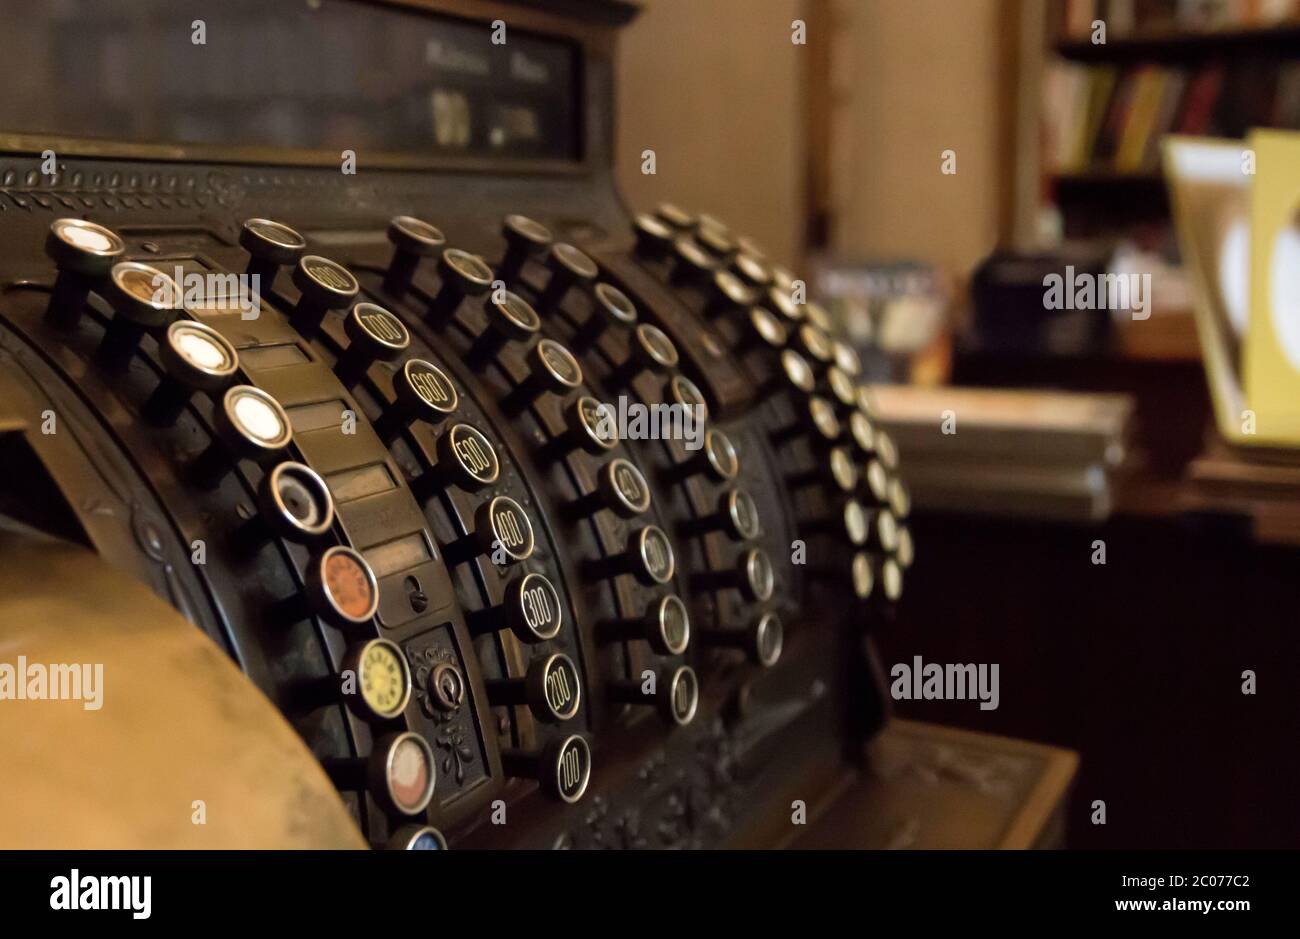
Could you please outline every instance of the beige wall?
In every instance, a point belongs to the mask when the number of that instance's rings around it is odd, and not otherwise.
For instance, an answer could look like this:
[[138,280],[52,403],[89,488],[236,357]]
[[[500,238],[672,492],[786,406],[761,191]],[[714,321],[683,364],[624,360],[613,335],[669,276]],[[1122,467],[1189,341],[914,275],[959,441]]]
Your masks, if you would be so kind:
[[[924,258],[963,275],[996,245],[1003,168],[999,144],[1000,124],[998,32],[1002,28],[1004,3],[999,0],[850,0],[839,5],[847,18],[844,48],[852,53],[849,66],[850,99],[846,104],[841,163],[848,169],[835,185],[842,209],[835,235],[836,246],[846,254]],[[940,173],[941,153],[948,148],[957,152],[957,174],[949,177]]]
[[[799,95],[803,49],[791,43],[791,21],[799,16],[800,0],[647,0],[640,17],[624,31],[619,52],[618,94],[617,175],[625,197],[633,209],[649,209],[664,200],[718,216],[738,232],[756,238],[776,260],[795,261],[802,227],[803,126]],[[640,172],[643,149],[656,151],[657,175],[647,177]]]
[[[845,256],[921,258],[964,275],[996,244],[1004,183],[1000,139],[1004,104],[999,97],[999,35],[1010,0],[834,0],[839,38],[835,45],[835,129],[831,157],[835,217],[833,246]],[[803,233],[805,133],[801,85],[808,48],[790,42],[790,20],[809,15],[801,0],[648,0],[640,18],[623,33],[619,79],[618,177],[631,206],[645,209],[665,199],[714,214],[761,240],[775,257],[794,260]],[[657,150],[658,176],[640,175],[640,152],[647,147]],[[957,151],[957,175],[940,174],[941,151]],[[808,37],[810,45],[825,39],[814,30]]]

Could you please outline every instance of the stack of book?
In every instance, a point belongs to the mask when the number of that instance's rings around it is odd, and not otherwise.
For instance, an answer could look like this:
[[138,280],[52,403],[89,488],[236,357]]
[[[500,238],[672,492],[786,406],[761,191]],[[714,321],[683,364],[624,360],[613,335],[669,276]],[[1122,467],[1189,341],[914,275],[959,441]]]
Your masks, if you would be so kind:
[[917,508],[928,511],[982,514],[1093,523],[1109,516],[1112,504],[1112,474],[1123,462],[1134,403],[1129,396],[874,384],[870,392],[880,423],[895,439],[901,458],[901,471]]

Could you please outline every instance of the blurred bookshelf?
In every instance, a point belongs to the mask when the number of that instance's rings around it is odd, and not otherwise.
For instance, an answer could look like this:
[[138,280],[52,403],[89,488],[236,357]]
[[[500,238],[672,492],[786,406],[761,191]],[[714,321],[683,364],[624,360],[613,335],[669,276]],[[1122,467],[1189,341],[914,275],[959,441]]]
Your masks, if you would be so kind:
[[1032,230],[1039,251],[1057,252],[1085,250],[1112,256],[1107,269],[1126,257],[1128,268],[1159,270],[1154,315],[1142,322],[1117,321],[1108,345],[1109,354],[1135,363],[1192,362],[1200,352],[1190,312],[1190,289],[1181,270],[1161,163],[1161,139],[1171,134],[1241,139],[1253,127],[1300,129],[1300,0],[1068,0],[1047,3],[1025,41],[1039,43],[1034,59],[1039,76],[1033,137],[1037,148],[1028,165],[1036,169],[1038,202]]
[[1227,56],[1244,52],[1252,54],[1265,53],[1281,56],[1293,55],[1300,44],[1300,22],[1293,21],[1253,26],[1225,27],[1201,30],[1173,27],[1147,28],[1138,33],[1111,38],[1104,44],[1095,44],[1088,38],[1060,38],[1055,43],[1055,52],[1062,58],[1081,63],[1109,63],[1118,64],[1148,62],[1179,63],[1195,62],[1213,56]]
[[1061,212],[1061,226],[1066,237],[1093,236],[1108,228],[1122,230],[1141,221],[1157,223],[1167,220],[1169,210],[1160,169],[1160,139],[1169,134],[1240,138],[1252,127],[1300,128],[1300,0],[1071,0],[1052,5],[1047,20],[1047,62],[1042,84],[1043,192]]

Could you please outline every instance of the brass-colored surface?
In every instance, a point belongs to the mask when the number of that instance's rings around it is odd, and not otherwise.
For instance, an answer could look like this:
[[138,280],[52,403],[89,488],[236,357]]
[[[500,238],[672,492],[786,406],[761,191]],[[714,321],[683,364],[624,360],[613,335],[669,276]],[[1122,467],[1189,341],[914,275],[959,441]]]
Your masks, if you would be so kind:
[[867,771],[844,781],[841,793],[814,811],[810,827],[791,845],[799,849],[1023,849],[1063,847],[1064,807],[1078,767],[1078,755],[1069,750],[997,736],[893,718],[870,745]]
[[103,665],[99,709],[87,709],[83,700],[0,700],[0,848],[364,848],[363,837],[318,763],[278,712],[205,635],[138,583],[119,574],[91,553],[64,543],[0,532],[0,666],[17,666],[20,656],[33,665]]

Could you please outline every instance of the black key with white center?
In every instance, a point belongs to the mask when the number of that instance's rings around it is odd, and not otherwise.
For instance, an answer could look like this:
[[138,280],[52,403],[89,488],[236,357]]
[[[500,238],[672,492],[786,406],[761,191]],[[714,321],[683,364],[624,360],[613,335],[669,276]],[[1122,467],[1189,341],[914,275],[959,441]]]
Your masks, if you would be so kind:
[[158,426],[169,426],[175,422],[196,392],[215,393],[233,382],[240,362],[235,348],[226,337],[205,324],[180,318],[171,323],[158,345],[165,375],[143,407],[143,413],[148,420]]
[[58,273],[46,312],[47,321],[59,328],[70,328],[80,322],[89,293],[109,272],[125,251],[124,242],[116,233],[97,223],[75,218],[60,218],[51,223],[45,242],[45,253],[55,263]]

